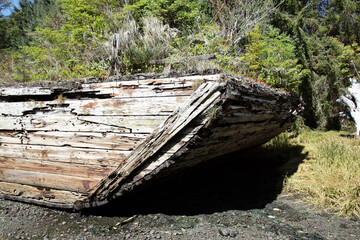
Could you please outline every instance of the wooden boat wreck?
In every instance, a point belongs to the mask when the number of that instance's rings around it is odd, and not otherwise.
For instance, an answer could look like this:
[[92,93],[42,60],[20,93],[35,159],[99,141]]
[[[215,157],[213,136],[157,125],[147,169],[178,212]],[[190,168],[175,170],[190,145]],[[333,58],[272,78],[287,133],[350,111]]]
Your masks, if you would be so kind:
[[44,82],[0,87],[0,197],[57,208],[80,209],[102,205],[117,197],[122,196],[153,180],[221,155],[262,144],[287,129],[301,111],[301,104],[299,98],[284,91],[273,89],[243,78],[239,79],[221,74],[190,75],[189,76],[143,74],[112,77],[105,79],[86,79],[61,82]]

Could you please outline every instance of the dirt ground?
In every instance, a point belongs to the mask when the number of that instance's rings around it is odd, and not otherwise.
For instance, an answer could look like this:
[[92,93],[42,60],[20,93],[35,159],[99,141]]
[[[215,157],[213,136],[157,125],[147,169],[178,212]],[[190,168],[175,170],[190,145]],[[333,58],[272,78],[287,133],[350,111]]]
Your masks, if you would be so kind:
[[360,220],[355,218],[346,218],[323,212],[301,201],[301,196],[289,197],[282,193],[282,188],[285,177],[294,173],[306,154],[301,153],[301,145],[288,150],[287,156],[280,154],[276,155],[267,153],[261,148],[246,154],[236,153],[220,158],[185,172],[180,175],[170,177],[165,181],[152,186],[100,208],[89,211],[73,212],[46,208],[23,203],[0,200],[0,239],[154,239],[317,239],[360,239]]

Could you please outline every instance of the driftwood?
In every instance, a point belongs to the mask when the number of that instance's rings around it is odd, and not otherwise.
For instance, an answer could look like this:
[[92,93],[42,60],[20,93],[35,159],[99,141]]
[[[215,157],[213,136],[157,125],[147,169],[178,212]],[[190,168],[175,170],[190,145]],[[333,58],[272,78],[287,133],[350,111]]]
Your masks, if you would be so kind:
[[356,134],[357,138],[359,138],[360,132],[360,83],[357,82],[355,78],[350,78],[351,85],[348,89],[348,92],[343,89],[342,88],[343,95],[337,101],[347,107],[347,111],[345,112],[340,112],[340,116],[345,117],[351,119],[355,122],[356,128]]
[[262,144],[287,128],[301,111],[300,101],[296,96],[245,80],[219,74],[183,76],[179,73],[172,73],[168,75],[160,74],[156,75],[142,74],[104,79],[87,79],[70,82],[46,83],[0,87],[0,196],[10,199],[23,201],[52,207],[81,209],[101,205],[113,199],[126,194],[156,179],[226,153]]

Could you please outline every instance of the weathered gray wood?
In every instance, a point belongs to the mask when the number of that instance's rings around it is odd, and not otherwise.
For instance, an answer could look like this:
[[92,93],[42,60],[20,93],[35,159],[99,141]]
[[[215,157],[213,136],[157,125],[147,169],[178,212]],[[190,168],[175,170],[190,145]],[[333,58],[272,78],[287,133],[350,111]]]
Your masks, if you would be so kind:
[[78,177],[55,174],[52,174],[40,172],[26,171],[11,169],[0,169],[0,181],[5,181],[9,183],[14,183],[26,185],[43,187],[48,188],[60,190],[66,190],[81,193],[87,193],[97,184],[98,180],[91,178]]
[[24,95],[31,96],[46,95],[50,95],[54,92],[51,89],[39,87],[36,87],[32,88],[6,88],[0,89],[0,96],[15,96]]
[[125,133],[103,132],[73,132],[51,131],[37,131],[33,132],[29,132],[25,133],[21,132],[0,132],[0,142],[3,143],[26,144],[31,145],[56,146],[67,146],[77,148],[110,149],[129,151],[133,150],[137,145],[143,141],[148,134]]
[[[86,197],[84,195],[76,192],[66,191],[47,188],[36,187],[14,183],[0,182],[0,194],[4,195],[3,197],[8,199],[15,200],[20,201],[18,200],[39,204],[46,205],[46,203],[51,203],[47,206],[53,207],[68,208],[73,208],[73,202],[77,200]],[[35,201],[31,201],[32,198]]]
[[63,146],[36,145],[12,144],[2,143],[0,146],[0,158],[22,158],[38,160],[44,160],[58,162],[80,164],[95,165],[99,166],[100,165],[112,166],[120,164],[132,151],[111,150],[95,149],[90,148],[88,149]]
[[64,114],[58,115],[57,114],[45,114],[36,114],[25,117],[0,117],[0,125],[2,130],[15,131],[21,131],[25,129],[28,131],[56,131],[79,132],[84,132],[88,131],[97,132],[130,133],[151,133],[159,124],[163,122],[166,116],[79,116],[68,114]]
[[0,156],[0,169],[14,169],[18,170],[48,173],[69,176],[73,176],[91,178],[95,180],[100,180],[109,174],[108,173],[114,169],[113,167],[99,166],[95,166],[83,164],[79,164],[59,162],[48,161],[44,160],[30,159],[26,159],[10,157],[2,158]]
[[47,102],[35,102],[31,101],[25,102],[3,102],[0,106],[0,115],[13,116],[23,116],[35,112],[60,111],[64,111],[67,109],[71,110],[71,114],[84,115],[163,115],[167,115],[176,109],[188,96],[174,96],[168,97],[155,98],[150,101],[146,98],[113,99],[100,99],[92,100],[94,99],[84,100],[66,100],[59,106],[57,101]]

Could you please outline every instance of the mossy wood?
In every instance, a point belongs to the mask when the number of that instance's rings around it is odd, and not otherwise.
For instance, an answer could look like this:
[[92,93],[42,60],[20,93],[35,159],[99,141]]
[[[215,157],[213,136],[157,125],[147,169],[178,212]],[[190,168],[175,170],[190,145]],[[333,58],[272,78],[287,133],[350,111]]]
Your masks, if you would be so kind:
[[301,103],[297,96],[240,78],[210,73],[204,74],[178,76],[143,74],[102,79],[87,79],[53,83],[46,82],[8,86],[1,86],[0,91],[0,197],[59,208],[81,209],[103,205],[113,199],[124,195],[159,178],[164,178],[169,174],[188,168],[212,158],[232,152],[262,144],[286,129],[296,118],[301,111]]

